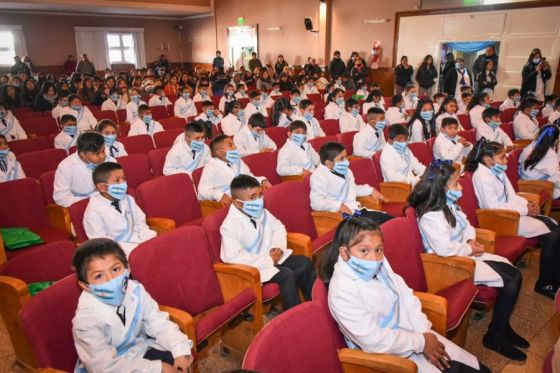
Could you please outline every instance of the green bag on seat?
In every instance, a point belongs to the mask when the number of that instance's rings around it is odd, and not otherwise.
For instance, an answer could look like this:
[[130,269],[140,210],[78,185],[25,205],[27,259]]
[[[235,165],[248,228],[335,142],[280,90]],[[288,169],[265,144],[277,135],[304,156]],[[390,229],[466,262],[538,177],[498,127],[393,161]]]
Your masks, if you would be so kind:
[[28,284],[27,286],[31,297],[35,296],[37,294],[42,291],[51,286],[54,282],[50,282],[46,281],[48,282],[39,282]]
[[44,240],[38,235],[26,228],[0,228],[0,232],[6,249],[10,250],[14,250],[38,244],[44,243]]

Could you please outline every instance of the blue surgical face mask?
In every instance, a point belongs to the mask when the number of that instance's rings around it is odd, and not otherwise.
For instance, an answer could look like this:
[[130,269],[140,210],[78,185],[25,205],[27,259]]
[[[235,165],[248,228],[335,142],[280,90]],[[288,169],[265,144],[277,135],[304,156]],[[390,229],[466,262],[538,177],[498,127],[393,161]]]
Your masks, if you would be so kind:
[[356,118],[357,118],[359,114],[359,110],[355,109],[354,108],[351,112],[351,115]]
[[240,157],[239,151],[236,149],[234,150],[228,150],[225,157],[228,162],[234,164],[235,164],[239,161]]
[[364,281],[368,281],[374,278],[379,272],[383,264],[383,259],[378,261],[361,259],[354,256],[351,256],[348,252],[349,256],[349,260],[347,262],[348,266],[358,275],[358,277]]
[[207,112],[207,116],[210,117],[214,115],[214,110],[212,109],[208,109]]
[[113,146],[113,145],[116,140],[117,136],[115,135],[103,135],[105,143],[106,146],[109,147]]
[[134,96],[131,96],[131,100],[136,104],[138,104],[140,101],[140,96],[136,95],[132,95]]
[[296,104],[299,104],[301,101],[301,97],[297,96],[293,98],[293,102]]
[[68,135],[73,137],[76,133],[77,131],[77,127],[75,126],[66,126],[61,130]]
[[10,151],[9,149],[2,149],[4,150],[0,150],[0,160],[4,160],[6,158]]
[[243,203],[242,211],[253,218],[258,218],[262,215],[264,208],[264,198],[263,197],[253,200],[242,201],[238,201]]
[[303,116],[306,121],[310,122],[312,121],[314,117],[312,113],[306,112]]
[[184,100],[188,100],[190,97],[190,93],[188,92],[186,92],[182,94],[182,96]]
[[125,181],[121,183],[112,184],[108,184],[108,188],[107,193],[112,197],[118,200],[122,200],[125,198],[127,191],[127,182]]
[[462,63],[455,63],[455,68],[458,69],[462,69],[463,67]]
[[499,127],[501,123],[499,122],[490,121],[488,124],[491,128],[495,130],[495,129]]
[[448,136],[450,135],[445,134],[445,137],[450,140],[453,141],[457,141],[457,137],[458,137],[457,135],[453,136]]
[[344,105],[344,99],[342,98],[338,98],[335,100],[337,105],[341,106]]
[[89,287],[91,294],[95,296],[95,298],[104,303],[111,306],[117,307],[123,304],[126,291],[128,285],[128,281],[130,274],[128,270],[125,270],[125,272],[119,276],[103,284],[95,285],[90,284]]
[[113,95],[111,95],[110,98],[111,100],[116,102],[118,100],[119,96],[115,94]]
[[260,105],[260,101],[256,100],[255,100],[251,102],[253,103],[253,105],[258,109]]
[[415,93],[410,93],[409,95],[410,99],[414,100],[417,96],[417,94]]
[[190,144],[191,148],[194,152],[199,152],[203,150],[204,145],[204,141],[198,140],[191,140]]
[[144,115],[142,119],[143,119],[143,120],[146,124],[150,124],[152,121],[152,116],[150,115]]
[[538,109],[532,109],[530,113],[530,116],[534,118],[535,117],[538,115],[539,111]]
[[404,153],[408,146],[408,144],[407,142],[403,142],[393,141],[392,146],[400,153]]
[[515,102],[519,102],[521,99],[521,97],[516,95],[516,96],[513,97],[513,101]]
[[494,165],[490,167],[491,172],[495,175],[498,176],[504,173],[507,169],[507,165],[508,164],[504,165],[496,163]]
[[433,117],[433,111],[422,111],[420,114],[421,118],[426,121],[430,121]]
[[533,64],[539,64],[541,60],[540,58],[533,58],[532,60]]
[[383,131],[387,124],[388,123],[384,120],[382,121],[377,121],[375,125],[375,129],[377,129],[379,131]]
[[446,192],[446,197],[447,201],[452,203],[457,201],[458,200],[462,197],[462,191],[458,190],[452,190],[448,189]]
[[65,107],[69,106],[69,105],[68,101],[60,101],[59,103],[61,107]]
[[342,175],[346,175],[349,167],[349,162],[346,158],[345,160],[338,162],[334,162],[333,171],[337,172],[337,173]]
[[240,110],[237,115],[239,119],[244,118],[245,114],[244,110]]
[[304,134],[292,133],[291,135],[291,139],[296,145],[300,146],[304,144],[306,140],[306,135]]
[[73,105],[71,108],[76,111],[80,111],[82,107],[81,105]]

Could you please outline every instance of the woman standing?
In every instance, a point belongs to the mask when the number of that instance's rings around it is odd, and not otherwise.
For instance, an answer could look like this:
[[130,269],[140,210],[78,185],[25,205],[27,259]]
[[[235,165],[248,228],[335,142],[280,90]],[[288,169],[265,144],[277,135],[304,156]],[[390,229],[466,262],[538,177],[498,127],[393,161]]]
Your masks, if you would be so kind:
[[417,71],[415,78],[419,85],[419,96],[427,96],[427,98],[431,98],[434,92],[435,80],[438,76],[437,70],[434,66],[433,61],[433,57],[430,55],[426,55],[422,63]]
[[476,77],[477,82],[478,86],[478,92],[486,92],[492,99],[494,91],[494,87],[498,84],[494,70],[494,62],[491,60],[485,60],[485,69],[479,73]]
[[546,88],[546,81],[551,78],[551,71],[549,63],[543,58],[540,49],[533,49],[527,61],[522,70],[522,76],[521,95],[524,96],[529,93],[531,93],[540,101],[544,101],[544,96]]
[[395,67],[395,94],[402,94],[406,85],[413,83],[412,82],[413,67],[408,64],[408,56],[401,56],[400,64]]

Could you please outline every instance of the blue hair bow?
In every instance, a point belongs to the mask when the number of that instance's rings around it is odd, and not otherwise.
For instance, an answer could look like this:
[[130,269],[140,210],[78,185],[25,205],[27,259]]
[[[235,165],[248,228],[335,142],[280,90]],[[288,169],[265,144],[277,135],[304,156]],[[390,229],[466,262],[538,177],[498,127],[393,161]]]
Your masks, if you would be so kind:
[[545,137],[550,137],[554,136],[556,130],[554,126],[548,125],[550,126],[546,126],[544,130],[542,131],[537,140],[536,145],[538,145],[543,141]]
[[352,213],[354,214],[348,214],[343,212],[342,215],[344,221],[350,220],[351,218],[355,218],[363,216],[361,210],[356,210]]
[[446,160],[438,159],[436,160],[431,162],[430,167],[430,171],[428,175],[428,180],[433,180],[434,176],[434,172],[436,169],[441,170],[444,164],[450,165],[452,164],[452,160]]
[[481,150],[484,145],[486,144],[487,140],[485,137],[482,137],[479,141],[477,145],[476,154],[475,159],[478,159]]

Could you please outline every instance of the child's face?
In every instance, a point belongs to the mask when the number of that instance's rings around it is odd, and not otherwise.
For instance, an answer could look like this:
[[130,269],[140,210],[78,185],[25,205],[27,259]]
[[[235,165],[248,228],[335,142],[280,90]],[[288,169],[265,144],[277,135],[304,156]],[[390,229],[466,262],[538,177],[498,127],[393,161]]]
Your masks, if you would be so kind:
[[507,154],[504,148],[500,152],[491,157],[488,156],[484,157],[484,164],[489,167],[491,167],[495,164],[507,165]]
[[354,110],[358,110],[359,112],[359,104],[356,104],[350,107],[346,107],[347,112],[352,112]]
[[468,96],[464,98],[463,101],[465,105],[465,107],[466,105],[467,107],[470,102],[472,98],[472,96]]
[[339,254],[343,260],[347,261],[350,259],[350,255],[360,259],[372,261],[380,261],[384,259],[383,250],[383,241],[379,232],[364,232],[360,234],[360,240],[349,247],[343,246],[339,248]]
[[461,191],[463,189],[460,183],[459,182],[460,177],[460,173],[457,171],[452,174],[452,175],[448,181],[446,187],[449,190],[457,191]]
[[76,107],[81,106],[81,100],[78,98],[73,99],[70,103],[70,104],[72,107]]
[[114,254],[110,254],[103,257],[96,257],[91,259],[87,266],[86,275],[87,284],[81,283],[80,281],[80,285],[84,290],[90,292],[88,284],[95,285],[99,285],[108,282],[121,275],[127,270],[125,266]]
[[445,107],[445,111],[448,113],[452,114],[456,112],[457,112],[458,107],[457,103],[450,101],[452,102],[447,103]]
[[139,113],[139,117],[142,119],[146,116],[152,116],[152,114],[151,110],[147,110],[142,113]]
[[325,167],[326,165],[329,169],[333,169],[335,163],[341,162],[347,159],[347,152],[348,151],[344,150],[336,156],[332,161],[328,160],[325,161]]
[[237,208],[241,210],[243,207],[243,202],[246,201],[256,200],[262,198],[263,194],[262,189],[259,185],[259,187],[256,187],[243,190],[239,191],[236,199],[233,199],[233,203]]
[[380,121],[384,121],[385,117],[385,115],[383,114],[376,114],[371,116],[370,115],[368,122],[372,127],[375,127],[376,123]]
[[442,128],[442,131],[449,137],[453,138],[454,137],[458,134],[458,125],[456,124],[450,124]]
[[115,170],[111,171],[107,179],[106,183],[100,183],[96,184],[96,187],[99,192],[103,193],[107,193],[109,185],[113,184],[117,184],[125,182],[126,180],[123,169],[118,169],[120,170]]
[[85,152],[80,154],[85,163],[89,163],[90,162],[94,164],[98,165],[104,162],[105,162],[106,157],[105,150],[105,145],[103,144],[99,150],[100,151],[94,152]]
[[408,141],[408,137],[405,135],[398,135],[391,139],[390,140],[391,143],[396,142],[406,142]]
[[303,114],[309,113],[313,115],[314,115],[314,105],[309,105],[307,108],[302,110]]
[[259,135],[264,135],[265,132],[264,129],[258,126],[253,126],[249,124],[248,126],[250,130],[251,131],[255,134],[261,136]]
[[205,141],[205,134],[202,132],[192,132],[194,133],[186,134],[185,135],[185,139],[188,144],[190,144],[192,140],[193,141]]
[[484,97],[483,103],[486,104],[490,104],[492,101],[490,97],[490,95],[489,97],[488,95]]
[[288,131],[288,137],[291,138],[291,135],[294,134],[299,134],[306,135],[306,129],[301,128],[297,128],[292,131]]
[[424,112],[428,112],[433,111],[433,109],[432,104],[428,103],[427,103],[423,105],[421,111]]
[[417,88],[413,87],[412,88],[411,87],[407,93],[410,96],[416,94],[416,89]]
[[496,123],[500,123],[500,120],[499,115],[495,115],[489,118],[486,118],[484,119],[486,123],[494,122]]
[[340,92],[336,94],[335,99],[335,100],[344,99],[344,94],[341,92]]
[[227,151],[233,150],[237,149],[233,141],[233,139],[229,138],[227,138],[221,143],[215,151],[215,156],[222,160],[225,160],[226,155]]
[[116,128],[111,125],[110,126],[106,126],[101,132],[101,134],[106,136],[117,135],[117,132]]
[[532,110],[537,109],[537,105],[536,104],[531,106],[530,106],[524,109],[523,112],[528,115],[530,114]]
[[377,103],[381,101],[381,96],[373,96],[373,102]]
[[300,95],[298,94],[292,94],[291,97],[291,101],[294,101],[295,99],[300,97]]
[[[67,127],[76,127],[76,121],[70,120],[66,122],[63,126],[64,128]],[[103,135],[103,132],[102,133]]]

